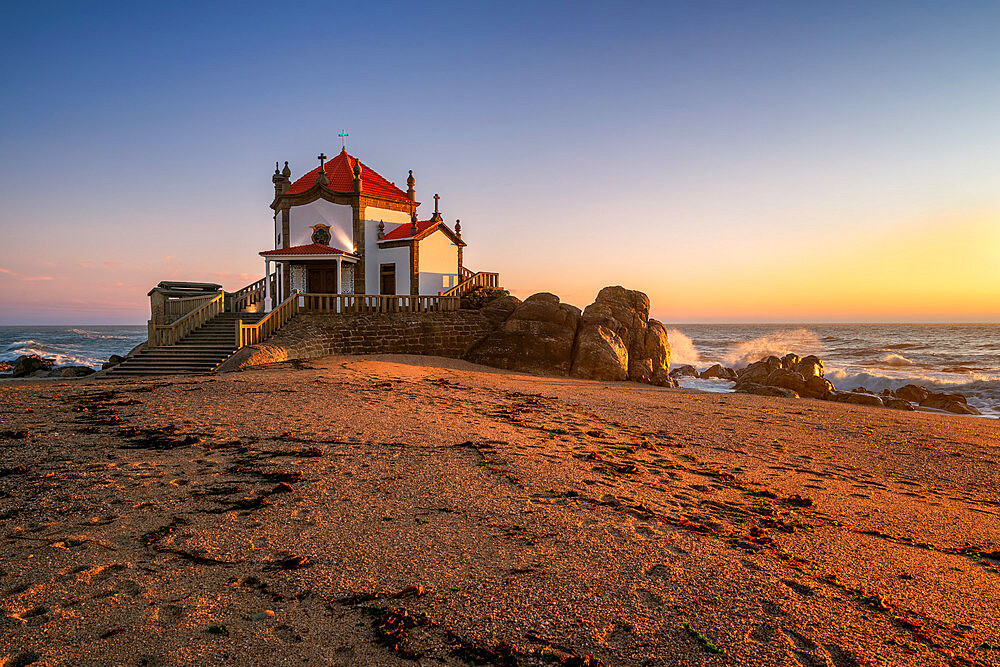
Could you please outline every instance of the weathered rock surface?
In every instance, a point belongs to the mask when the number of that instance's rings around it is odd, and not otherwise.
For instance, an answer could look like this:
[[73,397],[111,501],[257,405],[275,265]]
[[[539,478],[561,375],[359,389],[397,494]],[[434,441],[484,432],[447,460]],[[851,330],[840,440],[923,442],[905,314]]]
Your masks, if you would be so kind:
[[492,308],[495,315],[501,314],[503,310],[514,305],[504,323],[470,352],[466,358],[471,362],[512,370],[566,375],[572,366],[574,342],[580,318],[580,310],[572,305],[561,303],[556,294],[540,293],[528,297],[523,303],[515,304],[506,297],[497,300],[497,306],[491,304],[483,309]]
[[872,394],[856,392],[848,392],[844,402],[852,404],[875,406],[882,407],[884,404],[881,398]]
[[703,379],[720,379],[733,381],[737,379],[737,372],[733,369],[724,367],[720,364],[715,364],[704,371],[700,373],[699,377]]
[[764,385],[752,382],[740,382],[734,390],[738,393],[743,393],[767,396],[774,396],[788,398],[799,398],[799,394],[790,389],[781,387]]
[[[914,410],[914,402],[922,407],[948,411],[956,414],[977,415],[982,414],[974,407],[968,405],[965,395],[954,393],[935,393],[924,387],[911,384],[906,385],[894,391],[887,389],[877,396],[865,387],[858,387],[848,391],[838,391],[830,381],[825,378],[823,361],[813,354],[801,359],[792,353],[780,358],[771,355],[738,371],[735,390],[739,392],[767,395],[784,395],[790,391],[801,397],[903,410]],[[715,365],[702,375],[720,373],[721,365]]]
[[617,286],[602,288],[594,302],[584,310],[579,322],[570,375],[585,379],[608,380],[631,380],[653,384],[669,385],[669,365],[670,349],[665,328],[658,321],[648,319],[649,299],[644,293]]
[[913,402],[919,403],[927,399],[931,392],[924,387],[912,384],[908,384],[894,391],[894,395],[898,398]]
[[693,365],[685,364],[675,367],[670,370],[670,375],[674,377],[690,376],[691,377],[698,377],[698,371]]
[[13,377],[26,377],[33,376],[40,371],[49,372],[52,368],[54,362],[50,359],[43,359],[37,354],[20,356],[14,363],[11,373]]
[[980,411],[973,407],[968,405],[965,397],[961,394],[937,393],[928,393],[928,395],[924,400],[920,401],[920,406],[930,408],[948,411],[956,414],[979,415]]
[[108,361],[102,364],[102,370],[110,368],[117,365],[122,362],[124,358],[118,355],[113,354],[109,357]]

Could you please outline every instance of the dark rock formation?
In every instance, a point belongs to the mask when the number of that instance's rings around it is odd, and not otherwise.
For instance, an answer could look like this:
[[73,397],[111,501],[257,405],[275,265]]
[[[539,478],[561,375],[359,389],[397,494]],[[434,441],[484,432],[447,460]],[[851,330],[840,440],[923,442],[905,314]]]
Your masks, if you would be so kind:
[[531,296],[522,303],[514,304],[506,297],[496,300],[497,306],[491,304],[483,309],[494,308],[494,315],[502,314],[503,310],[513,305],[509,317],[466,356],[469,361],[512,370],[566,375],[571,369],[574,342],[580,317],[579,309],[571,305],[561,303],[557,296],[549,293],[540,293]]
[[53,364],[53,360],[49,359],[43,359],[39,355],[22,355],[15,361],[12,370],[12,377],[25,377],[32,376],[40,371],[49,372],[52,368]]
[[694,366],[686,364],[671,369],[670,374],[673,377],[689,376],[694,377],[698,377],[698,371]]
[[658,321],[648,319],[649,299],[644,293],[615,286],[602,288],[593,304],[585,308],[579,323],[570,374],[577,378],[604,380],[631,380],[652,384],[669,385],[669,362],[670,350],[665,328]]
[[108,361],[102,364],[102,370],[110,368],[122,362],[124,358],[118,355],[111,355],[108,360]]
[[699,377],[703,379],[720,379],[734,381],[737,379],[737,372],[730,368],[725,368],[720,364],[716,364],[700,373]]
[[799,394],[792,390],[787,388],[765,385],[752,382],[742,382],[736,385],[735,391],[738,393],[743,393],[767,396],[774,396],[788,398],[799,398]]

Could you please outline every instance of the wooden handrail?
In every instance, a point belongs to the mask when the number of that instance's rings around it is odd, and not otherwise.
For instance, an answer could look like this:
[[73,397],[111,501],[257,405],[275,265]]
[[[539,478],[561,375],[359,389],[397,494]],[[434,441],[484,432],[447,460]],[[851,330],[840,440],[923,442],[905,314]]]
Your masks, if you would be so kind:
[[460,297],[470,292],[477,287],[482,287],[495,288],[499,287],[499,274],[488,272],[477,272],[450,289],[441,293],[441,297]]
[[259,302],[264,299],[265,277],[254,282],[235,292],[227,294],[226,310],[229,312],[241,312],[246,308]]
[[236,331],[236,346],[238,350],[248,345],[258,344],[273,334],[298,313],[301,293],[296,291],[263,318],[256,323],[246,324],[241,320],[237,320]]
[[421,313],[457,311],[460,307],[460,298],[440,295],[390,295],[305,293],[300,295],[302,299],[300,309],[315,312],[350,314],[373,314],[417,312]]
[[176,321],[195,310],[214,298],[217,295],[211,294],[204,295],[176,298],[168,298],[163,303],[163,321],[168,324]]
[[223,311],[224,303],[224,293],[220,293],[203,305],[171,323],[166,325],[153,323],[149,324],[149,336],[148,345],[153,346],[167,346],[174,345],[190,333]]

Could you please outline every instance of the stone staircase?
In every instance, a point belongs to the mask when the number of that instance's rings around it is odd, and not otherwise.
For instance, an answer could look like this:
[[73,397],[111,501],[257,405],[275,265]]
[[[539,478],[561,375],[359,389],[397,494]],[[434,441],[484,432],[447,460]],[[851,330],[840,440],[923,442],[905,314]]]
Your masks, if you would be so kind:
[[210,373],[235,352],[237,348],[235,340],[236,320],[242,320],[248,323],[256,322],[264,317],[264,313],[220,313],[173,346],[148,347],[105,372],[108,377],[129,376],[151,376],[169,374],[191,374]]

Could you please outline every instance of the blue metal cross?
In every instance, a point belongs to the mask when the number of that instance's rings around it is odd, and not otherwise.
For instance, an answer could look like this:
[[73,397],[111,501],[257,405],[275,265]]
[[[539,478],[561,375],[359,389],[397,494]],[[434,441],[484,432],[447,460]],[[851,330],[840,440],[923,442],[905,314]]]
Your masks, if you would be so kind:
[[341,133],[339,135],[342,139],[342,147],[345,152],[346,150],[346,137],[350,135],[346,132],[347,131],[342,129]]

